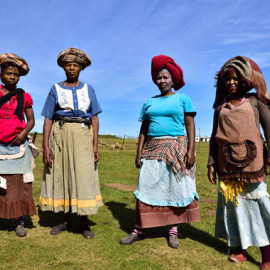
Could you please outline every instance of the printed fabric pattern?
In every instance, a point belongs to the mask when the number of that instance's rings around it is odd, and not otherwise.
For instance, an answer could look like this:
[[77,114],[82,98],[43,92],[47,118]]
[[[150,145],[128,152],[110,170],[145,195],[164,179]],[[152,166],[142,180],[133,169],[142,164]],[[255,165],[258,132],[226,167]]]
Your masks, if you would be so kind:
[[165,138],[161,137],[159,138],[157,137],[148,139],[143,153],[141,158],[148,159],[155,159],[164,161],[168,165],[172,165],[174,171],[176,175],[177,180],[180,181],[183,175],[187,175],[192,178],[195,178],[195,163],[190,170],[187,170],[184,160],[185,155],[187,147],[187,140],[185,136],[180,136],[178,137],[173,137]]
[[184,162],[184,158],[187,148],[187,144],[186,137],[182,136],[180,137],[150,138],[147,142],[141,160],[141,165],[138,178],[138,183],[136,191],[134,193],[136,198],[146,204],[156,206],[163,206],[184,207],[190,204],[194,199],[199,200],[199,197],[196,191],[195,172],[195,164],[191,170],[187,170]]

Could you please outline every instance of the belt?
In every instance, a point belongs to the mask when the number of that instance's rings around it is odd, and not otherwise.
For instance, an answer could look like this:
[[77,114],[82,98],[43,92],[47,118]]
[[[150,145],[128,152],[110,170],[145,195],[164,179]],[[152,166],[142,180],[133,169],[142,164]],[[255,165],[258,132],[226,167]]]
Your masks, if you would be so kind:
[[89,126],[92,124],[92,120],[88,118],[74,117],[69,117],[56,115],[55,118],[54,116],[55,121],[59,121],[60,126],[62,126],[65,122],[72,123],[83,123]]

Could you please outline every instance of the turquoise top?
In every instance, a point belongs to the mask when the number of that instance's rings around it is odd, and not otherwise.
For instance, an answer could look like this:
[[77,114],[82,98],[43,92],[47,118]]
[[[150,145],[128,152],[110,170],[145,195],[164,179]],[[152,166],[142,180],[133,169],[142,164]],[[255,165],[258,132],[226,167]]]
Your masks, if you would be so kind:
[[149,121],[149,126],[147,135],[155,137],[162,136],[179,136],[186,135],[185,131],[185,127],[184,118],[185,113],[194,113],[194,117],[196,115],[196,111],[192,104],[191,100],[186,94],[178,93],[174,93],[176,94],[164,97],[160,96],[155,96],[149,99],[144,103],[140,116],[139,121]]

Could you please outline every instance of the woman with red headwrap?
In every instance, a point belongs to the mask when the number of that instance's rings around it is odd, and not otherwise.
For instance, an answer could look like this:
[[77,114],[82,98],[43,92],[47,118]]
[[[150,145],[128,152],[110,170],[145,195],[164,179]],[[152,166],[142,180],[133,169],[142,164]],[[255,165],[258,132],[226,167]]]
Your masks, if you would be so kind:
[[[25,215],[36,215],[36,210],[32,193],[32,185],[33,177],[31,167],[31,152],[28,146],[27,139],[27,135],[34,126],[35,122],[34,115],[32,107],[33,103],[31,96],[22,89],[17,87],[20,77],[25,75],[30,71],[27,62],[23,59],[12,53],[0,54],[1,76],[1,80],[4,85],[0,85],[0,217],[12,220],[15,230],[17,236],[21,237],[25,237],[27,233],[24,227],[23,219]],[[25,120],[25,114],[27,119],[27,124]]]
[[[195,128],[194,119],[196,112],[192,104],[190,99],[187,95],[174,92],[172,89],[178,90],[185,85],[183,77],[183,72],[180,66],[176,64],[172,58],[164,55],[159,55],[152,58],[152,70],[151,68],[153,82],[159,87],[160,94],[147,100],[143,106],[139,120],[142,122],[139,139],[135,164],[140,169],[139,173],[137,189],[134,193],[137,199],[135,218],[135,226],[134,230],[131,234],[120,241],[120,244],[129,245],[144,238],[143,229],[148,228],[169,225],[169,246],[173,248],[178,248],[179,244],[178,239],[178,223],[194,222],[200,219],[198,202],[199,197],[196,191],[195,178]],[[187,132],[187,140],[185,136]]]
[[[227,258],[231,261],[239,263],[247,260],[246,249],[250,246],[260,247],[262,255],[262,263],[259,269],[270,269],[270,205],[266,182],[267,168],[270,164],[270,112],[269,108],[270,102],[267,87],[260,69],[251,59],[241,56],[236,56],[227,61],[217,75],[215,107],[213,130],[210,142],[210,150],[208,164],[208,177],[211,184],[216,184],[216,172],[219,180],[215,235],[218,237],[227,239],[229,246],[237,249]],[[260,132],[260,125],[263,128],[268,150],[264,146],[264,140]],[[257,89],[257,93],[247,94],[253,88]]]

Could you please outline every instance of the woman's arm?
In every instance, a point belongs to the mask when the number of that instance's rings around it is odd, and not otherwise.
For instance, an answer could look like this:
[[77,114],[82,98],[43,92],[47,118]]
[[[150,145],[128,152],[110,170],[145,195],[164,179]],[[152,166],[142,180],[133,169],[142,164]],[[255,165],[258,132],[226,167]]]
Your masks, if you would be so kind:
[[30,107],[25,109],[25,113],[27,120],[27,124],[25,128],[17,135],[17,137],[12,140],[11,145],[18,145],[22,144],[22,143],[26,138],[28,134],[32,129],[34,127],[35,123],[34,113],[32,107]]
[[45,117],[44,121],[43,130],[43,145],[42,143],[43,151],[43,163],[49,167],[51,168],[52,166],[52,160],[53,160],[51,148],[50,150],[49,145],[49,140],[51,129],[53,124],[53,120],[49,119],[50,118]]
[[144,145],[146,141],[149,124],[149,121],[147,120],[142,122],[140,131],[138,145],[137,149],[137,153],[135,163],[136,167],[139,168],[140,166],[140,161]]
[[261,124],[264,134],[264,135],[267,145],[268,150],[265,162],[265,169],[267,170],[270,165],[270,125],[269,127],[270,119],[270,109],[259,100],[257,102],[257,108],[258,106],[260,124]]
[[218,148],[215,138],[217,132],[218,124],[218,119],[220,111],[221,108],[217,108],[214,113],[213,124],[212,132],[209,146],[209,150],[208,165],[207,164],[208,170],[208,179],[212,184],[216,184],[216,168],[217,164]]
[[100,155],[98,149],[98,141],[99,125],[99,120],[97,115],[93,115],[92,118],[93,137],[93,146],[94,158],[94,162],[98,162],[100,157]]
[[184,162],[186,163],[186,168],[189,169],[194,165],[195,161],[195,128],[194,117],[190,115],[185,114],[184,121],[185,119],[185,126],[187,134],[188,142],[188,146],[187,151],[184,158]]

